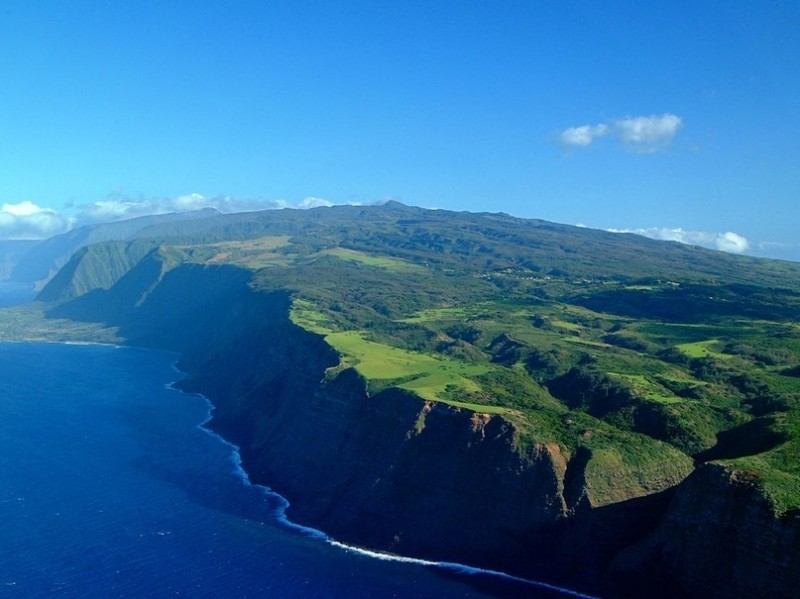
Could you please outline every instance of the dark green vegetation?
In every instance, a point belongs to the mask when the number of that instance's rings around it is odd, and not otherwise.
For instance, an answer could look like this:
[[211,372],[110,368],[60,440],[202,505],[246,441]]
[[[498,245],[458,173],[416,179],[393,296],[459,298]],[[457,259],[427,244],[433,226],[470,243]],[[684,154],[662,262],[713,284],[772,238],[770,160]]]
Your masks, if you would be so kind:
[[[255,295],[287,298],[271,306],[262,318],[285,321],[280,331],[304,330],[335,350],[336,359],[320,359],[321,371],[309,376],[333,383],[357,374],[369,396],[422,401],[501,418],[513,428],[514,450],[527,455],[548,447],[560,491],[561,519],[577,518],[576,529],[557,537],[560,543],[585,525],[599,535],[604,526],[578,517],[594,508],[612,523],[616,510],[647,497],[665,497],[616,546],[597,551],[608,559],[655,529],[670,492],[698,466],[713,461],[767,502],[774,517],[788,521],[800,514],[800,264],[733,256],[694,247],[493,214],[473,214],[422,210],[391,202],[379,207],[349,207],[222,216],[162,223],[138,230],[133,238],[90,246],[78,252],[41,292],[48,318],[103,323],[133,341],[189,352],[179,333],[200,318],[219,336],[239,321],[259,317],[241,307],[233,285],[246,284]],[[207,272],[206,287],[191,289],[185,307],[178,310],[162,289],[187,273]],[[427,408],[414,417],[416,434],[428,427]],[[255,391],[241,389],[241,405],[251,405]],[[603,576],[587,569],[587,585]]]

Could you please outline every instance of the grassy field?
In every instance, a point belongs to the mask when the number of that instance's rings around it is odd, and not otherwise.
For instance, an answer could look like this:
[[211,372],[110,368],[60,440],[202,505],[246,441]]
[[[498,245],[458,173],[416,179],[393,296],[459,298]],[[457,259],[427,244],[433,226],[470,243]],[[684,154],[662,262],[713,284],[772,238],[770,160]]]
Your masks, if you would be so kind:
[[403,322],[416,324],[455,321],[465,321],[471,319],[479,318],[482,314],[496,308],[496,302],[479,302],[468,306],[447,307],[427,309],[419,311],[415,315],[399,319]]
[[397,381],[395,386],[412,391],[424,399],[434,401],[444,401],[481,411],[503,411],[486,406],[448,400],[442,396],[446,389],[456,387],[469,392],[477,392],[482,389],[472,378],[484,374],[490,370],[489,365],[477,365],[403,349],[369,341],[358,331],[346,331],[327,334],[324,339],[341,354],[343,366],[352,366],[369,381]]
[[404,273],[415,272],[425,272],[425,267],[407,261],[383,255],[369,254],[345,248],[338,247],[324,250],[317,255],[333,256],[343,260],[380,268],[384,269],[391,272],[400,272]]
[[310,301],[299,298],[294,298],[290,312],[290,319],[297,325],[311,332],[323,335],[327,335],[334,332],[332,325],[325,314],[317,310],[314,304]]
[[649,379],[645,376],[641,374],[624,374],[609,372],[610,377],[624,382],[636,396],[647,400],[666,404],[681,403],[687,401],[676,396],[663,386]]
[[426,272],[424,267],[405,260],[383,255],[371,254],[340,247],[329,248],[313,253],[291,253],[284,250],[293,243],[288,235],[268,236],[251,240],[218,242],[201,246],[170,246],[170,250],[177,253],[180,260],[210,264],[234,264],[254,270],[278,266],[289,266],[301,260],[312,261],[327,256],[334,257],[347,262],[378,268],[391,272],[402,273]]
[[[191,239],[165,250],[180,239],[167,236],[161,253],[174,255],[171,264],[240,265],[252,270],[251,290],[286,293],[292,297],[291,322],[324,338],[340,354],[341,366],[326,373],[329,378],[351,366],[363,376],[371,394],[392,387],[407,390],[422,398],[485,412],[507,411],[531,444],[546,439],[572,449],[588,445],[595,451],[595,491],[598,497],[613,496],[613,489],[600,489],[603,480],[636,479],[638,470],[652,472],[681,452],[688,459],[704,455],[725,440],[714,456],[739,456],[739,464],[760,471],[775,489],[793,489],[799,478],[800,411],[800,269],[786,263],[769,263],[670,245],[656,246],[635,237],[595,237],[598,233],[518,222],[512,219],[429,212],[392,205],[379,209],[345,207],[308,212],[277,211],[257,217],[260,223],[238,219],[209,231],[207,244]],[[749,433],[737,438],[736,427],[773,415],[775,432],[754,444]],[[25,319],[17,314],[3,325],[9,331],[24,329]],[[800,492],[782,494],[781,505],[800,505]],[[644,455],[643,439],[650,439],[650,455]],[[85,322],[75,334],[91,334]],[[636,481],[646,491],[649,480]]]
[[707,340],[678,344],[676,347],[686,355],[691,358],[696,358],[711,357],[719,359],[729,359],[733,356],[710,349],[719,343],[719,339],[705,339]]
[[291,317],[294,323],[310,331],[323,335],[325,339],[340,355],[341,363],[337,369],[353,367],[374,387],[396,386],[413,392],[423,399],[431,401],[438,401],[484,413],[500,413],[509,411],[501,406],[485,405],[455,400],[444,396],[445,391],[461,390],[470,393],[479,393],[482,387],[473,379],[489,371],[492,366],[481,364],[472,364],[444,357],[404,349],[368,340],[358,331],[334,331],[325,315],[315,309],[311,302],[297,298],[292,305]]

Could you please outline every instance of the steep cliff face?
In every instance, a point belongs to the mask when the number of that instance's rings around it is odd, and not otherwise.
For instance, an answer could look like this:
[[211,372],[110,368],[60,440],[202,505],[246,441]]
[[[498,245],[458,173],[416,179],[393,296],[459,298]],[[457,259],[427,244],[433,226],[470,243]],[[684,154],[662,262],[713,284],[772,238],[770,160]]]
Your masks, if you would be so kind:
[[[400,391],[387,391],[368,398],[362,382],[353,371],[345,371],[333,382],[323,383],[306,396],[295,395],[290,383],[285,395],[268,397],[276,410],[253,410],[258,434],[244,450],[245,465],[258,480],[264,480],[291,500],[290,517],[319,527],[344,541],[416,556],[527,570],[535,557],[528,533],[552,524],[565,513],[561,491],[563,460],[557,447],[536,446],[523,453],[516,448],[514,427],[500,417],[483,417],[441,404],[429,404]],[[221,425],[229,411],[220,401]]]
[[51,311],[53,316],[81,319],[104,319],[132,343],[182,352],[181,367],[187,374],[182,387],[207,395],[215,406],[211,426],[240,447],[244,465],[253,479],[277,490],[291,501],[290,518],[320,528],[344,541],[403,554],[500,568],[520,574],[590,586],[598,584],[598,568],[581,567],[604,535],[603,564],[628,536],[641,537],[641,519],[615,520],[615,526],[597,525],[590,504],[582,512],[578,546],[566,553],[565,541],[576,507],[569,504],[564,482],[569,479],[573,496],[588,496],[583,472],[590,460],[573,460],[556,444],[521,442],[515,424],[498,415],[484,415],[438,403],[424,402],[412,394],[395,388],[369,396],[365,381],[351,368],[332,378],[325,373],[340,360],[322,338],[295,325],[289,320],[290,296],[284,292],[257,292],[250,288],[248,270],[187,264],[165,270],[155,254],[147,256],[109,289],[96,289]]
[[211,427],[240,445],[245,468],[254,479],[270,486],[290,499],[290,517],[322,529],[343,541],[422,557],[453,560],[530,572],[533,563],[550,558],[536,531],[546,534],[564,514],[563,479],[567,463],[558,446],[534,445],[522,450],[516,440],[517,429],[503,417],[479,414],[437,403],[424,402],[405,391],[390,389],[369,397],[365,383],[353,369],[344,370],[331,380],[325,378],[326,369],[338,363],[338,356],[318,337],[290,323],[286,295],[250,293],[249,300],[231,307],[249,324],[239,332],[225,326],[202,353],[189,351],[182,363],[189,372],[184,388],[205,393],[215,405]]
[[64,267],[57,272],[50,283],[40,293],[39,300],[48,301],[76,298],[94,289],[107,289],[111,287],[156,246],[153,242],[145,241],[135,242],[112,242],[83,247],[76,252]]
[[717,597],[796,597],[800,583],[800,516],[796,514],[777,515],[771,503],[762,495],[755,477],[720,464],[710,463],[698,468],[680,488],[656,531],[644,541],[621,553],[612,566],[617,580],[626,582],[628,587],[657,588],[666,596]]
[[182,352],[183,388],[207,395],[215,406],[211,426],[240,447],[245,468],[253,480],[268,485],[290,499],[290,518],[319,528],[346,542],[410,555],[480,565],[618,595],[637,596],[643,588],[650,597],[662,591],[665,596],[779,596],[800,583],[794,564],[800,563],[800,538],[796,521],[779,520],[751,483],[719,466],[704,466],[672,492],[691,467],[680,460],[638,465],[637,476],[624,472],[626,461],[613,447],[599,445],[569,454],[557,444],[519,440],[520,431],[510,419],[428,402],[394,387],[370,396],[364,381],[353,368],[329,375],[340,359],[321,337],[297,326],[289,319],[290,295],[282,291],[262,292],[250,288],[250,272],[236,267],[183,264],[170,269],[151,252],[107,289],[99,287],[50,311],[52,315],[85,320],[103,319],[132,343]]

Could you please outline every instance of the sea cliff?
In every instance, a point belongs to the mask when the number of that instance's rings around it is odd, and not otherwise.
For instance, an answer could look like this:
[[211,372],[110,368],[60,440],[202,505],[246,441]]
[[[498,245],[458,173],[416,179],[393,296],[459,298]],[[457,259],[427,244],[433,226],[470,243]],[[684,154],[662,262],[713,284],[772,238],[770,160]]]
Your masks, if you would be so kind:
[[[584,497],[586,455],[571,462],[576,471],[567,476],[570,459],[556,444],[520,444],[516,426],[506,418],[421,400],[407,391],[391,388],[370,396],[363,379],[350,367],[329,378],[325,373],[340,360],[322,337],[299,328],[289,319],[290,297],[285,291],[266,293],[250,288],[248,271],[228,266],[210,267],[186,264],[162,273],[152,256],[130,271],[110,290],[97,290],[51,310],[51,316],[75,319],[103,318],[131,343],[182,352],[180,366],[187,374],[181,385],[187,390],[205,394],[215,406],[211,427],[240,447],[244,466],[254,481],[268,485],[290,499],[289,517],[319,528],[346,542],[426,558],[465,562],[586,587],[598,586],[595,546],[605,555],[615,552],[626,537],[641,535],[642,516],[618,519],[613,527],[597,525],[588,500],[578,509],[576,497]],[[580,551],[565,542],[575,521],[581,528]],[[667,475],[662,486],[667,489],[674,480]]]
[[[333,301],[327,316],[364,319],[350,324],[366,330],[370,319],[384,318],[395,327],[406,326],[385,315],[398,310],[391,278],[378,269],[395,268],[419,284],[420,266],[386,258],[370,271],[361,255],[325,249],[314,271],[306,261],[283,271],[219,263],[232,247],[247,259],[251,246],[215,246],[194,261],[185,259],[184,250],[143,243],[82,251],[43,292],[48,317],[101,323],[130,344],[179,351],[184,390],[204,393],[214,405],[211,427],[240,447],[243,463],[252,480],[269,486],[290,500],[289,517],[349,543],[423,558],[452,561],[492,568],[609,596],[719,597],[738,596],[790,597],[797,587],[800,558],[800,526],[792,511],[781,511],[742,470],[714,462],[699,465],[668,440],[704,450],[716,437],[710,425],[695,435],[685,414],[694,409],[737,425],[733,411],[704,407],[707,384],[699,379],[661,377],[681,393],[657,404],[637,396],[619,382],[642,383],[635,375],[600,374],[589,360],[568,382],[587,382],[581,387],[552,385],[571,371],[556,372],[567,352],[538,353],[508,333],[486,341],[482,350],[471,344],[472,329],[451,326],[429,341],[441,353],[470,359],[483,350],[515,377],[522,363],[534,377],[556,368],[550,375],[552,397],[539,385],[513,386],[515,378],[497,379],[498,389],[531,394],[526,413],[514,409],[514,393],[498,411],[463,402],[432,401],[398,385],[374,386],[312,326],[301,326],[291,317],[299,280],[327,270],[320,289],[347,275],[351,291],[362,281],[389,289],[377,299],[331,292],[334,299],[368,307],[361,312],[339,310]],[[673,418],[659,440],[635,430],[653,405]],[[573,332],[578,324],[540,318],[535,326],[549,334],[547,327]],[[95,276],[111,255],[117,264],[106,277]],[[273,236],[262,243],[272,251],[286,241]],[[458,280],[475,286],[489,279],[471,275]],[[285,254],[271,253],[263,261],[285,261]],[[607,342],[601,348],[609,354],[622,352]],[[603,330],[591,320],[582,331]],[[544,405],[540,421],[531,405]],[[442,294],[433,298],[440,304],[453,301]]]
[[641,542],[621,552],[610,566],[611,578],[618,585],[627,582],[627,588],[657,586],[667,596],[718,597],[792,597],[800,585],[800,515],[796,513],[778,514],[760,490],[752,474],[731,469],[721,464],[710,463],[701,466],[681,485],[655,532]]
[[[725,596],[742,588],[771,589],[770,596],[779,596],[798,576],[786,565],[800,563],[796,519],[788,523],[771,514],[764,500],[713,465],[699,470],[680,485],[680,472],[666,466],[647,494],[635,489],[616,489],[624,498],[603,505],[593,502],[585,471],[590,455],[566,455],[557,444],[520,444],[516,425],[506,418],[422,400],[407,391],[391,388],[369,396],[364,380],[351,368],[326,377],[340,359],[321,337],[297,326],[289,320],[290,296],[284,292],[263,293],[250,288],[248,271],[232,267],[179,266],[164,273],[146,260],[110,290],[91,293],[53,310],[51,315],[79,319],[100,314],[132,343],[181,351],[185,389],[206,394],[215,406],[211,426],[240,447],[245,468],[253,479],[285,495],[292,504],[288,516],[350,543],[426,558],[448,560],[489,567],[617,595],[634,595],[658,576],[665,583],[648,592],[668,596]],[[778,579],[762,574],[773,569],[782,573]]]
[[[247,272],[237,268],[184,265],[163,275],[146,264],[125,276],[117,289],[88,295],[53,310],[51,315],[76,319],[100,314],[131,343],[181,351],[180,367],[188,374],[181,384],[187,390],[204,393],[215,405],[211,427],[241,447],[243,465],[253,478],[286,496],[292,505],[288,516],[351,543],[433,559],[446,559],[531,573],[531,565],[549,560],[550,554],[542,540],[567,512],[562,488],[568,461],[557,445],[520,445],[516,427],[505,418],[424,401],[408,392],[392,388],[369,396],[364,380],[351,368],[326,378],[326,370],[338,364],[339,358],[320,336],[303,330],[289,320],[290,299],[285,292],[262,293],[247,286]],[[121,308],[123,291],[129,298],[129,311]]]

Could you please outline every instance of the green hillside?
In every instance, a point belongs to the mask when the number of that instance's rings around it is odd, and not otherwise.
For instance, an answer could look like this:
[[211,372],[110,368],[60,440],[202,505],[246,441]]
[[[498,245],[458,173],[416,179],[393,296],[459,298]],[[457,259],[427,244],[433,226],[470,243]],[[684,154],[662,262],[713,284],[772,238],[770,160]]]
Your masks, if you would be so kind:
[[504,413],[531,436],[519,442],[556,442],[567,450],[613,448],[618,460],[631,465],[649,455],[671,455],[674,449],[699,461],[724,459],[753,471],[780,511],[800,508],[797,479],[800,439],[800,264],[736,256],[689,246],[493,214],[476,214],[423,210],[391,202],[381,207],[341,207],[299,211],[286,210],[173,222],[148,228],[145,240],[134,246],[98,245],[79,255],[43,291],[40,299],[68,301],[50,309],[49,316],[87,320],[108,312],[101,292],[81,293],[109,287],[130,264],[120,257],[140,257],[132,248],[156,247],[164,270],[183,263],[238,266],[254,272],[250,285],[258,291],[287,291],[293,299],[292,322],[322,336],[340,354],[341,362],[328,376],[352,366],[366,379],[372,392],[394,387],[413,392],[421,398],[489,413]]
[[800,520],[800,264],[732,255],[685,245],[507,216],[426,210],[391,202],[381,206],[286,210],[140,223],[122,239],[79,248],[30,306],[0,311],[0,338],[121,342],[179,352],[184,388],[207,395],[216,408],[210,426],[237,445],[250,478],[285,495],[292,505],[289,516],[349,543],[436,560],[457,561],[543,579],[579,584],[600,595],[661,596],[706,596],[709,587],[720,597],[768,588],[772,596],[790,596],[798,576]]

